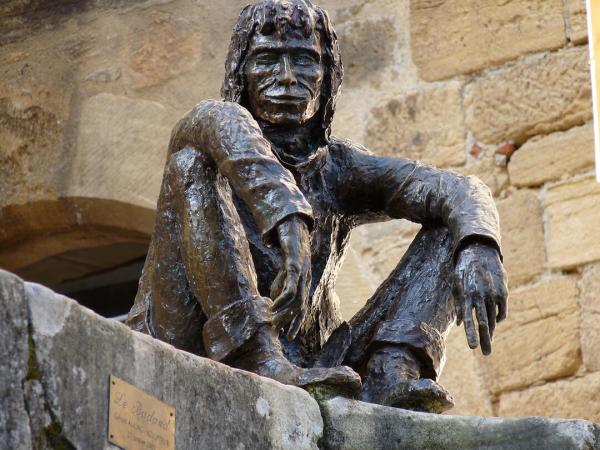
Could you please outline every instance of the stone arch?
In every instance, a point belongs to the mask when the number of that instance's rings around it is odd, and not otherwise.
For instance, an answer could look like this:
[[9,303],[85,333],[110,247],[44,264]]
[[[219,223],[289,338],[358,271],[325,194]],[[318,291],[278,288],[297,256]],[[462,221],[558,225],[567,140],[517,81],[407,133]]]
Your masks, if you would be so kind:
[[24,204],[10,205],[0,209],[0,267],[15,273],[28,281],[38,282],[78,300],[101,314],[112,316],[125,313],[133,299],[150,238],[154,220],[155,209],[121,201],[87,197],[63,197],[57,199],[36,201]]

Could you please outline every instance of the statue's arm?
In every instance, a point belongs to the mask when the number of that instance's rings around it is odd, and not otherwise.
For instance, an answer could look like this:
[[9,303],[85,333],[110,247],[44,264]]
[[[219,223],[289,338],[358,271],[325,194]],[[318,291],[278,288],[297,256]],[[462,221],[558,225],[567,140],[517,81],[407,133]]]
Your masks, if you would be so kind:
[[[501,261],[499,218],[491,193],[485,184],[475,177],[465,177],[450,171],[437,169],[404,159],[376,156],[357,148],[346,152],[346,176],[344,180],[350,199],[360,199],[360,203],[371,209],[368,213],[375,214],[379,213],[392,218],[405,218],[422,224],[439,223],[448,227],[454,243],[454,286],[457,323],[464,322],[468,345],[475,349],[479,344],[484,355],[492,352],[491,342],[497,322],[505,319],[507,312],[507,285],[506,274]],[[477,320],[476,327],[473,314]]]
[[173,130],[169,145],[169,155],[187,146],[209,153],[220,173],[227,178],[234,191],[250,209],[265,241],[269,242],[273,239],[276,226],[290,216],[295,214],[302,216],[310,226],[312,222],[312,209],[296,185],[291,173],[281,165],[273,153],[269,143],[263,136],[258,124],[247,110],[237,103],[209,100],[200,103],[177,123]]
[[357,198],[362,205],[369,205],[369,213],[374,215],[378,214],[392,218],[402,218],[423,224],[443,224],[448,228],[453,238],[455,254],[468,243],[478,241],[492,245],[500,252],[500,233],[498,212],[490,192],[486,185],[475,177],[463,176],[447,170],[442,170],[405,159],[374,155],[359,148],[348,148],[346,176],[344,182],[346,194],[350,203]]

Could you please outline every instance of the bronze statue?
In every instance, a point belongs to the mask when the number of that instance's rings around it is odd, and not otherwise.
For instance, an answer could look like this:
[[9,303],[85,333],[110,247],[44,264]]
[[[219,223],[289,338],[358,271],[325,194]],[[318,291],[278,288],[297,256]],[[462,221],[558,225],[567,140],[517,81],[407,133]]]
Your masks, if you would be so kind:
[[[185,350],[292,385],[333,387],[365,401],[420,410],[440,412],[452,406],[452,397],[436,382],[444,363],[445,337],[454,321],[463,322],[470,346],[489,354],[496,323],[506,317],[507,299],[506,277],[501,260],[498,215],[490,192],[480,180],[429,167],[408,160],[373,155],[359,145],[329,135],[343,71],[336,35],[324,10],[306,0],[266,0],[244,8],[235,27],[228,54],[221,101],[209,100],[201,102],[174,127],[157,212],[155,229],[134,306],[128,318],[130,326]],[[333,295],[335,280],[352,228],[365,223],[403,218],[422,224],[422,228],[402,260],[360,312],[348,323],[342,322]]]

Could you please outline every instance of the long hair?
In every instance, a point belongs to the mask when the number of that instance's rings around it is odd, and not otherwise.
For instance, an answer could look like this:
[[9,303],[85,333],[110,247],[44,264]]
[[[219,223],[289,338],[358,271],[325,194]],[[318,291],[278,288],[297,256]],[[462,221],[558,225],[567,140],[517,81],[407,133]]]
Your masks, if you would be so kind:
[[238,103],[242,102],[245,86],[244,69],[251,39],[256,33],[269,34],[274,32],[285,33],[286,29],[291,28],[302,31],[307,37],[316,32],[320,33],[324,59],[325,75],[321,91],[321,107],[319,113],[321,119],[322,137],[325,142],[329,140],[334,112],[343,77],[343,69],[337,37],[326,12],[318,6],[312,4],[310,0],[266,0],[255,4],[246,6],[241,12],[233,32],[225,65],[225,76],[221,91],[221,95],[224,100]]

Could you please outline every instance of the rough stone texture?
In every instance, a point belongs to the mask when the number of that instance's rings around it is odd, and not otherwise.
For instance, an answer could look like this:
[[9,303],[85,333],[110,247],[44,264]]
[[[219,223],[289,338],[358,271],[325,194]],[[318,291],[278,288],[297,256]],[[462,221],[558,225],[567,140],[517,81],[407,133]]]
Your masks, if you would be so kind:
[[339,273],[335,291],[339,298],[340,302],[340,307],[344,320],[350,320],[362,307],[372,295],[377,287],[364,263],[363,259],[352,246],[347,251],[342,269]]
[[487,143],[499,143],[509,140],[521,143],[538,134],[545,134],[582,124],[592,118],[591,93],[587,45],[544,55],[524,58],[506,68],[491,72],[477,79],[466,87],[464,104],[466,112],[466,124],[472,131],[477,140]]
[[548,259],[550,267],[554,269],[566,269],[600,259],[600,240],[598,236],[598,206],[600,202],[600,185],[592,178],[588,178],[577,181],[569,182],[550,188],[545,196],[544,203],[547,217],[546,228],[548,247]]
[[586,6],[586,0],[567,0],[568,16],[568,21],[567,36],[570,41],[576,44],[586,43],[588,39],[587,27]]
[[387,101],[384,105],[373,110],[373,118],[367,129],[366,144],[369,149],[377,153],[404,157],[443,167],[463,164],[466,160],[465,146],[466,132],[464,124],[460,93],[461,85],[456,82],[441,88],[434,87],[408,93],[403,97]]
[[78,151],[72,164],[68,195],[75,197],[93,197],[120,201],[154,210],[159,192],[170,133],[176,119],[168,110],[158,103],[102,93],[88,99],[82,106],[77,145]]
[[415,0],[410,2],[412,18],[411,23],[411,38],[413,57],[422,78],[429,80],[436,80],[497,65],[526,53],[555,49],[565,44],[565,34],[563,16],[563,5],[561,0],[523,0],[496,2],[490,2],[486,0]]
[[[502,416],[513,416],[542,415],[556,417],[575,418],[575,417],[598,422],[600,421],[600,373],[595,373],[584,376],[546,384],[523,391],[517,391],[504,394],[500,396],[498,413]],[[595,449],[600,447],[589,447]]]
[[561,276],[524,288],[513,290],[510,295],[508,320],[498,326],[494,339],[492,356],[483,360],[486,378],[490,383],[491,390],[495,393],[522,388],[543,380],[551,380],[575,374],[581,363],[577,303],[578,290],[576,280],[572,277]]
[[573,128],[565,132],[558,132],[539,138],[529,140],[513,155],[508,166],[511,184],[519,187],[540,185],[546,182],[568,177],[578,173],[593,170],[594,166],[594,139],[593,124],[588,124]]
[[421,226],[405,220],[394,220],[360,227],[354,231],[350,242],[352,247],[358,255],[364,273],[371,281],[375,288],[382,283],[399,262]]
[[32,438],[28,423],[28,419],[23,382],[30,377],[28,370],[29,353],[27,307],[24,297],[23,282],[15,276],[0,270],[0,338],[2,343],[0,351],[0,441],[5,448],[15,449],[30,448],[32,444]]
[[[147,336],[132,332],[120,323],[102,318],[74,302],[39,285],[24,283],[3,271],[0,276],[3,311],[16,311],[29,307],[34,350],[27,351],[26,313],[2,318],[3,337],[7,338],[2,351],[13,351],[2,359],[10,362],[9,371],[0,371],[2,387],[12,388],[8,396],[2,395],[2,413],[9,412],[9,420],[0,421],[0,437],[10,432],[18,444],[9,448],[32,448],[28,440],[28,418],[24,411],[21,381],[30,378],[37,383],[27,385],[31,408],[30,417],[36,441],[50,439],[48,433],[54,433],[53,438],[79,449],[107,449],[108,375],[113,374],[177,408],[176,439],[178,449],[230,448],[233,443],[239,448],[315,448],[322,431],[322,421],[317,403],[305,391],[287,386],[180,351]],[[26,379],[28,355],[31,375]],[[7,294],[11,289],[15,292],[11,299]]]
[[453,328],[447,341],[447,360],[439,382],[445,388],[451,393],[455,400],[455,406],[446,414],[457,415],[472,415],[489,416],[493,415],[492,402],[486,384],[486,379],[482,371],[479,354],[480,350],[471,350],[468,346],[463,326]]
[[514,191],[508,198],[498,201],[497,205],[500,215],[500,219],[504,260],[505,267],[508,273],[509,282],[510,286],[516,286],[530,280],[543,271],[545,265],[544,232],[542,218],[542,209],[536,192],[528,190]]
[[325,434],[321,445],[326,449],[366,450],[391,449],[414,450],[426,449],[437,450],[463,450],[467,449],[522,450],[538,449],[553,450],[580,449],[584,450],[600,448],[600,429],[591,422],[582,421],[554,420],[535,417],[524,419],[508,419],[450,416],[440,416],[422,413],[413,413],[397,409],[358,402],[337,397],[324,403],[322,407],[325,424]]
[[493,195],[497,195],[509,185],[509,178],[506,167],[500,166],[496,164],[494,156],[490,150],[482,158],[456,170],[463,175],[474,175],[481,179],[490,189]]
[[583,363],[587,371],[600,371],[600,264],[593,264],[584,268],[580,284],[580,288],[581,292],[580,301],[581,346]]
[[343,24],[338,30],[341,48],[344,56],[344,65],[350,75],[344,77],[344,86],[351,88],[377,80],[379,73],[394,63],[394,49],[398,34],[393,21],[388,17],[375,20],[359,21],[355,23]]

